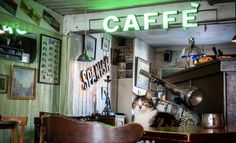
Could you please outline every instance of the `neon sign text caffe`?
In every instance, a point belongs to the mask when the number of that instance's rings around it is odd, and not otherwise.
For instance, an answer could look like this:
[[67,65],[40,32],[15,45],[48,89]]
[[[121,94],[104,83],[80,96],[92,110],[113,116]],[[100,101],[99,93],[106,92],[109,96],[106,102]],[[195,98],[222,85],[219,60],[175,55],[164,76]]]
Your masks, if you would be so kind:
[[[103,19],[103,29],[107,32],[127,31],[131,31],[136,30],[134,31],[144,30],[148,30],[150,29],[150,25],[154,25],[158,22],[157,19],[158,17],[162,19],[162,23],[161,24],[163,29],[168,29],[171,23],[176,22],[176,18],[179,13],[183,13],[181,14],[182,20],[181,18],[182,27],[186,28],[190,27],[194,27],[198,26],[198,23],[194,20],[196,20],[196,16],[195,15],[198,11],[199,4],[197,3],[191,3],[191,6],[194,8],[180,11],[175,10],[171,11],[165,11],[161,13],[157,12],[144,13],[142,16],[142,21],[140,21],[135,14],[130,14],[125,17],[125,20],[122,24],[121,19],[122,18],[115,16],[109,16]],[[143,26],[140,26],[140,23],[143,23]]]

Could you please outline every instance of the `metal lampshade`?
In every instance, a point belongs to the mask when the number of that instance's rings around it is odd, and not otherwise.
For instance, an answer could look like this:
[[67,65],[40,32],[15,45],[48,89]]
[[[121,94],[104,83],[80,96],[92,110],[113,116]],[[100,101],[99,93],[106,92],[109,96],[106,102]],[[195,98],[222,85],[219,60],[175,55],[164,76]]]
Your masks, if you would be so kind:
[[88,55],[87,50],[85,47],[82,53],[78,58],[77,61],[87,62],[91,62],[92,60],[90,56]]
[[236,43],[236,36],[235,34],[232,40],[232,42]]
[[200,56],[204,55],[204,54],[201,48],[195,45],[195,41],[193,37],[190,37],[189,40],[189,46],[183,49],[180,56],[182,58],[189,58],[194,59],[199,57]]

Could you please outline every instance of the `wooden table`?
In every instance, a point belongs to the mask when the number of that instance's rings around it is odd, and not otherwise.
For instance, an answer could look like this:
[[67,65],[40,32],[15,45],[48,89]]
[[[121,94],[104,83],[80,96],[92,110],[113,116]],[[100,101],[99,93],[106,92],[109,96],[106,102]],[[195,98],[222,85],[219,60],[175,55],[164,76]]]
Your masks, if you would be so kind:
[[197,142],[201,143],[206,142],[236,142],[236,128],[230,127],[232,128],[218,129],[205,129],[198,126],[185,126],[181,127],[169,127],[149,128],[144,128],[144,134],[142,138],[142,140],[148,140],[152,142],[155,140],[154,142],[169,142],[167,143],[176,142]]
[[12,133],[13,143],[18,143],[18,139],[17,135],[18,135],[17,131],[17,127],[18,121],[0,121],[0,129],[12,129]]

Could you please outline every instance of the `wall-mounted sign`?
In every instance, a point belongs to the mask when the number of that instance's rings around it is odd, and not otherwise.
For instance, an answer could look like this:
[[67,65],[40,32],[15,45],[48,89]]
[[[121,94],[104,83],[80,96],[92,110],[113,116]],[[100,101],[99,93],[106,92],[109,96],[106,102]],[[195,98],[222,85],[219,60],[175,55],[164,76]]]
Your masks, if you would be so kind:
[[27,32],[28,31],[21,30],[17,28],[9,27],[11,26],[2,25],[0,30],[1,30],[7,33],[12,34],[16,33],[21,34],[26,34]]
[[100,79],[101,79],[103,75],[105,75],[110,71],[109,60],[107,56],[104,57],[104,58],[95,64],[91,67],[87,68],[86,70],[82,70],[80,74],[82,82],[82,89],[86,90],[88,88],[95,83]]
[[[110,16],[106,17],[103,21],[103,29],[107,32],[125,31],[136,30],[134,31],[144,30],[148,30],[150,29],[150,25],[154,23],[157,23],[157,18],[158,16],[162,16],[163,23],[162,24],[162,28],[167,29],[168,29],[171,22],[175,22],[176,21],[176,17],[178,13],[182,13],[182,27],[186,27],[184,28],[190,27],[194,27],[198,26],[198,23],[195,21],[193,20],[196,20],[196,16],[194,16],[198,11],[199,4],[194,2],[192,2],[191,5],[193,8],[194,9],[182,10],[181,12],[176,10],[172,11],[164,11],[161,15],[159,12],[145,13],[143,15],[143,20],[142,22],[137,18],[135,14],[130,14],[126,16],[124,26],[119,17],[115,16]],[[144,23],[143,27],[140,26],[140,23],[144,22],[142,23]]]

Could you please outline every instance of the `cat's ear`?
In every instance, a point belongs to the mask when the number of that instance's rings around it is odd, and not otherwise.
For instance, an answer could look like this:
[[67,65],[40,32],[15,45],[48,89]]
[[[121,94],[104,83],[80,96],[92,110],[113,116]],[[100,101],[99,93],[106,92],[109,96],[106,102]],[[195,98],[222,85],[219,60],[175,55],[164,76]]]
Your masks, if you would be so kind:
[[132,92],[133,94],[132,98],[134,101],[135,97],[136,99],[138,95],[136,93]]
[[146,93],[146,97],[149,99],[152,99],[152,92],[149,88]]

